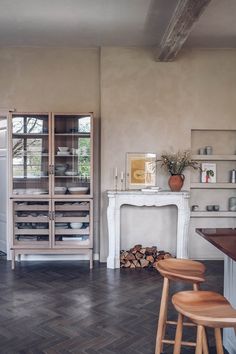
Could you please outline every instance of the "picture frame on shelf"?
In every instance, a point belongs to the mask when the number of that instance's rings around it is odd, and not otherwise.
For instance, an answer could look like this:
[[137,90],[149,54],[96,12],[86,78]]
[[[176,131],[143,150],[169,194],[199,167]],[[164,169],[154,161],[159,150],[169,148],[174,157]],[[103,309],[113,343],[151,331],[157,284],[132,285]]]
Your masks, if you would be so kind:
[[216,183],[216,164],[214,163],[202,163],[201,168],[201,182],[204,183]]
[[141,189],[147,187],[156,186],[156,153],[126,153],[126,189]]

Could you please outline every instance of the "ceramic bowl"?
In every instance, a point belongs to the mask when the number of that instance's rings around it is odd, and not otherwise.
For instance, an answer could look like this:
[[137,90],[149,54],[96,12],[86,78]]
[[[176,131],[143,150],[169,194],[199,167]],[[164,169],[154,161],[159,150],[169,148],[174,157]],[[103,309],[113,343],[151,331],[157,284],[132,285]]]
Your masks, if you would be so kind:
[[67,187],[62,187],[58,186],[57,188],[57,185],[54,189],[54,193],[57,194],[65,194],[67,190]]
[[70,222],[70,227],[73,229],[80,229],[83,225],[83,223],[81,222],[72,222],[71,224]]
[[88,191],[88,187],[69,187],[68,190],[70,194],[86,194]]
[[69,151],[69,148],[67,147],[58,147],[58,150],[61,152],[65,152]]
[[77,172],[73,171],[66,171],[65,174],[67,176],[77,176]]

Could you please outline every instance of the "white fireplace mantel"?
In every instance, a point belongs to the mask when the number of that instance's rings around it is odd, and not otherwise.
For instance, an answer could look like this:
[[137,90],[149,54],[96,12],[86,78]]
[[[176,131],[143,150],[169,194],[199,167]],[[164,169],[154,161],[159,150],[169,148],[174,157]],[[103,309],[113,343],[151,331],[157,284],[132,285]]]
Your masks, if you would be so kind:
[[107,212],[109,245],[109,254],[107,260],[107,268],[115,269],[120,267],[120,233],[121,225],[120,210],[122,205],[145,206],[156,207],[170,205],[176,205],[178,209],[177,234],[176,239],[176,256],[179,258],[188,258],[188,231],[190,216],[189,201],[190,193],[185,191],[181,192],[176,192],[164,191],[158,192],[126,191],[108,191],[107,193],[109,201]]

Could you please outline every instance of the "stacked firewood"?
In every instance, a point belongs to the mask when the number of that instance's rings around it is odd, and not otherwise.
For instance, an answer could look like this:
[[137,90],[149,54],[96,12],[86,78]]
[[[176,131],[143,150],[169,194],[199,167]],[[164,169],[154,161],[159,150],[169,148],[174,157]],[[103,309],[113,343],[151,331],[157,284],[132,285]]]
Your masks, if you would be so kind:
[[148,247],[141,247],[143,246],[139,244],[134,246],[134,247],[127,251],[122,250],[120,253],[120,264],[121,268],[138,268],[155,267],[157,263],[159,260],[172,257],[170,253],[168,252],[163,251],[159,251],[156,246]]

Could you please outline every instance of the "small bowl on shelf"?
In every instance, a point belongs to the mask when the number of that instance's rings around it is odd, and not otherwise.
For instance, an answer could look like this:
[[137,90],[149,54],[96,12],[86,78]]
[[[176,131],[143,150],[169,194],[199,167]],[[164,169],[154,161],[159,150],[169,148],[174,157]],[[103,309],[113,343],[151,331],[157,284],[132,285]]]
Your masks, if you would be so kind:
[[79,174],[75,171],[66,171],[65,174],[67,176],[76,176]]
[[82,228],[83,224],[82,222],[72,222],[71,224],[70,222],[70,227],[73,229],[78,229]]
[[54,191],[55,194],[65,194],[67,191],[67,187],[55,186]]
[[88,190],[88,187],[69,187],[68,190],[70,194],[87,194]]
[[58,147],[58,150],[61,152],[68,152],[69,151],[69,147]]

